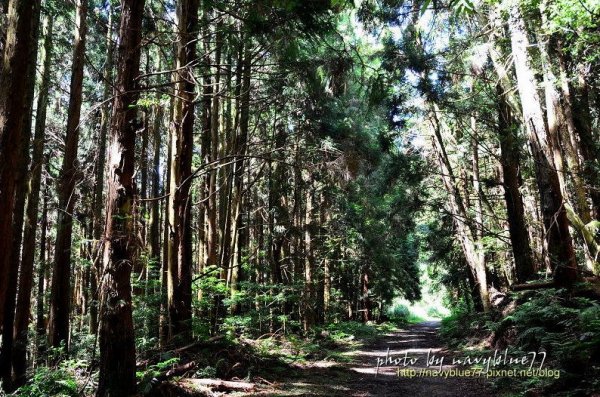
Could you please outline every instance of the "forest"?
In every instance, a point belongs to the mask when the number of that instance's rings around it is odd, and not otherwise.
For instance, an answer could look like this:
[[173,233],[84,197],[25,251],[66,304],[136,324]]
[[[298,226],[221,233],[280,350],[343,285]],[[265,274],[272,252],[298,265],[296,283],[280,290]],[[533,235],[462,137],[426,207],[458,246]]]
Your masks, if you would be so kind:
[[[600,81],[600,0],[0,0],[0,396],[420,396],[600,396]],[[426,371],[454,369],[441,378]],[[510,376],[511,371],[530,370],[525,376]]]

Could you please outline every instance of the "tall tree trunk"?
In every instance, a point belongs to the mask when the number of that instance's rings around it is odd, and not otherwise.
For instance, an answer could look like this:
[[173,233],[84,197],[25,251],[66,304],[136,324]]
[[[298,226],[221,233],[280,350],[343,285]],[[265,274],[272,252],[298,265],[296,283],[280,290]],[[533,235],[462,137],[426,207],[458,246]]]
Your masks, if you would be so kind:
[[442,173],[442,181],[448,193],[449,201],[449,205],[453,218],[459,240],[466,260],[476,281],[482,308],[487,313],[490,309],[490,304],[485,263],[483,256],[483,252],[477,250],[475,237],[471,228],[468,223],[470,218],[466,210],[463,197],[459,191],[457,182],[450,161],[446,152],[441,130],[442,126],[437,114],[440,112],[434,104],[434,108],[431,114],[430,120],[434,132],[433,147],[438,159]]
[[[13,368],[15,376],[15,386],[20,386],[24,383],[27,365],[26,354],[28,339],[28,329],[31,306],[31,292],[33,284],[33,273],[39,201],[42,171],[44,166],[44,147],[46,120],[46,112],[48,104],[48,98],[52,52],[53,16],[46,16],[44,23],[44,43],[42,56],[43,58],[37,105],[37,111],[34,130],[33,152],[29,175],[29,190],[24,230],[23,245],[19,283],[19,290],[15,322],[15,348],[13,354]],[[38,299],[43,299],[43,293]]]
[[54,347],[58,347],[63,343],[68,351],[69,333],[71,253],[73,218],[73,212],[76,200],[75,185],[78,175],[77,157],[80,128],[80,115],[82,99],[83,76],[85,59],[86,23],[88,5],[86,0],[77,0],[75,40],[74,45],[69,104],[65,141],[65,148],[62,167],[59,178],[58,195],[58,207],[57,230],[55,246],[55,259],[52,279],[50,308],[49,331],[49,343]]
[[[21,251],[23,232],[25,204],[28,188],[28,180],[27,175],[30,158],[29,154],[31,135],[32,113],[34,96],[37,56],[37,46],[39,26],[40,0],[34,0],[33,5],[35,15],[31,32],[29,32],[33,44],[30,48],[28,53],[29,61],[23,77],[29,83],[26,89],[25,107],[21,109],[23,121],[21,141],[16,150],[20,152],[20,161],[17,168],[16,178],[17,182],[14,200],[14,206],[12,224],[12,249],[9,253],[11,270],[8,276],[9,281],[4,310],[5,315],[2,330],[2,345],[0,353],[0,376],[4,381],[5,389],[9,390],[13,387],[11,375],[14,334],[14,326],[18,280],[18,275],[20,267]],[[23,275],[27,278],[27,272]]]
[[194,140],[193,138],[195,85],[193,75],[196,59],[196,39],[197,35],[199,0],[180,0],[177,5],[178,23],[178,35],[176,87],[173,122],[171,126],[172,142],[170,201],[169,220],[171,231],[169,247],[168,278],[168,302],[171,331],[171,338],[176,337],[182,342],[191,338],[192,264],[192,252],[191,229],[192,225],[190,188],[191,182],[191,170]]
[[[589,83],[591,76],[585,72],[585,65],[576,65],[576,71],[578,83],[572,96],[567,90],[569,86],[564,77],[563,80],[563,93],[566,103],[571,103],[573,115],[573,121],[576,133],[579,139],[579,151],[583,161],[583,176],[586,182],[589,191],[593,209],[592,213],[592,217],[596,220],[600,221],[600,188],[597,183],[600,177],[600,147],[594,137],[592,132],[592,128],[589,93]],[[566,68],[564,56],[564,51],[559,51],[560,60],[564,70]]]
[[[243,60],[241,55],[238,60],[242,72],[240,90],[236,93],[240,96],[239,105],[239,132],[234,139],[234,155],[239,156],[235,161],[233,168],[233,197],[231,221],[231,243],[232,247],[231,252],[232,257],[231,266],[230,292],[233,297],[237,293],[240,265],[240,238],[241,210],[243,199],[243,186],[246,164],[244,157],[247,151],[247,145],[250,115],[251,66],[251,52],[247,41],[243,47]],[[236,310],[235,306],[232,310]]]
[[23,72],[28,69],[31,51],[35,46],[31,36],[36,20],[39,16],[34,2],[27,0],[11,0],[8,7],[8,19],[3,61],[0,77],[0,237],[0,253],[0,311],[0,328],[4,328],[5,307],[10,277],[11,272],[17,272],[16,263],[11,263],[13,236],[12,220],[15,203],[16,178],[21,161],[20,152],[14,149],[20,147],[24,133],[25,119],[23,115],[27,100],[28,88],[33,82],[23,77]]
[[[223,23],[220,21],[216,24],[215,31],[215,40],[214,73],[212,103],[210,127],[210,137],[211,141],[210,146],[210,156],[211,160],[214,164],[208,175],[209,181],[209,191],[207,213],[208,238],[207,251],[207,260],[209,265],[218,266],[220,269],[220,278],[224,283],[226,279],[226,271],[221,263],[219,263],[218,257],[220,242],[218,199],[221,192],[217,185],[218,179],[218,164],[220,137],[222,126],[220,122],[221,108],[221,66],[223,46]],[[224,296],[220,293],[214,295],[214,319],[212,332],[216,333],[221,316],[224,314],[223,307],[223,300]],[[216,13],[215,14],[219,20],[221,16]]]
[[[220,227],[222,238],[219,256],[219,260],[226,273],[226,284],[229,289],[232,274],[231,257],[233,246],[232,244],[234,239],[232,234],[233,224],[234,199],[233,178],[234,165],[227,162],[220,167],[218,179],[221,187],[221,191],[219,204],[220,216]],[[235,152],[234,142],[237,131],[233,131],[233,117],[232,113],[234,92],[232,90],[233,73],[232,69],[234,49],[227,49],[226,54],[227,59],[224,66],[225,72],[225,82],[223,90],[226,92],[222,114],[223,136],[222,143],[219,157],[224,158]],[[228,41],[231,40],[232,33],[228,33],[227,37]],[[239,48],[244,46],[240,44],[237,51],[239,63]],[[238,65],[237,72],[240,69]],[[237,122],[237,113],[235,116]]]
[[[591,215],[586,196],[586,191],[582,177],[583,173],[578,154],[575,149],[577,144],[572,116],[568,101],[561,101],[558,89],[559,82],[554,71],[550,56],[554,55],[552,41],[552,37],[548,37],[546,41],[540,40],[539,46],[544,74],[546,109],[549,136],[551,140],[554,154],[554,158],[564,201],[569,202],[578,218],[585,224],[591,222]],[[588,269],[593,272],[595,259],[591,252],[590,246],[586,242],[582,232],[577,228],[582,238],[586,264]],[[546,23],[545,13],[542,6],[542,22]],[[575,225],[567,210],[567,216],[573,226]]]
[[[211,51],[209,14],[210,10],[203,1],[202,20],[203,29],[202,34],[203,38],[202,42],[203,46],[202,70],[203,76],[201,116],[201,160],[203,164],[209,164],[211,161],[211,116],[213,89],[211,75]],[[199,262],[199,267],[203,269],[213,264],[209,262],[209,247],[211,243],[210,238],[208,221],[209,215],[210,178],[208,173],[201,177],[200,183],[201,187],[200,190],[202,200],[199,213],[200,222],[199,235],[199,249],[200,253]]]
[[[475,117],[471,115],[471,131],[472,137],[471,141],[472,153],[472,170],[473,190],[475,197],[475,211],[473,231],[474,237],[474,243],[479,263],[477,267],[478,271],[482,268],[484,273],[487,273],[486,268],[486,257],[483,245],[484,229],[484,221],[482,199],[483,193],[480,184],[479,157],[479,146],[476,121]],[[487,274],[485,280],[487,281]]]
[[[162,105],[156,105],[154,109],[153,141],[152,180],[152,196],[153,200],[150,204],[150,220],[149,233],[150,259],[148,265],[148,272],[152,284],[161,283],[160,271],[162,264],[160,253],[160,201],[157,199],[160,194],[160,160],[161,138],[161,127],[163,116]],[[155,309],[157,315],[153,315],[148,320],[148,330],[151,336],[159,336],[159,331],[160,317],[158,314],[160,311],[160,304]],[[153,289],[154,293],[159,292]]]
[[40,224],[40,243],[39,262],[37,272],[37,283],[36,322],[36,332],[37,362],[41,362],[46,350],[47,341],[46,334],[45,307],[44,300],[46,281],[47,266],[46,247],[47,243],[48,211],[48,191],[47,182],[44,182],[42,216]]
[[[332,285],[332,266],[330,258],[331,254],[329,250],[325,250],[323,257],[322,309],[322,321],[326,323],[330,320],[331,293]],[[321,244],[325,247],[329,246],[327,240],[328,238],[329,223],[331,218],[331,213],[332,209],[328,191],[324,189],[321,193],[320,212],[320,224],[322,237]]]
[[547,238],[547,243],[550,265],[553,270],[555,283],[561,286],[570,286],[577,280],[577,265],[571,237],[568,228],[569,224],[563,202],[559,180],[553,159],[553,150],[544,117],[536,86],[536,81],[527,52],[529,42],[523,19],[517,4],[510,8],[509,26],[513,56],[517,78],[518,91],[521,98],[522,110],[535,165],[536,180],[540,196],[543,221]]
[[[591,220],[584,186],[581,177],[582,173],[578,157],[572,140],[575,136],[573,122],[568,119],[561,102],[558,90],[559,81],[554,72],[551,60],[552,36],[545,39],[541,36],[538,47],[540,51],[544,77],[544,87],[549,138],[552,142],[555,164],[561,185],[563,198],[566,200],[570,198],[585,224]],[[568,175],[572,186],[572,190],[568,189],[566,179]]]
[[314,283],[315,271],[314,260],[315,262],[312,229],[313,196],[312,187],[312,181],[308,180],[305,186],[306,191],[305,194],[305,215],[303,227],[304,237],[304,289],[302,297],[303,299],[303,328],[306,333],[315,325],[315,304],[316,304]]
[[[140,153],[137,161],[140,178],[139,188],[137,192],[134,206],[135,208],[135,216],[136,234],[140,242],[140,247],[145,247],[147,243],[147,211],[148,179],[148,149],[150,130],[150,111],[148,107],[142,107],[141,128],[137,135],[141,135],[141,144]],[[137,296],[143,296],[146,294],[147,266],[148,258],[138,257],[133,268],[133,276],[135,280],[133,286],[133,294]],[[150,72],[148,61],[150,52],[146,51],[146,64],[145,73]]]
[[137,122],[137,110],[135,106],[138,97],[137,88],[141,49],[142,20],[145,0],[121,0],[121,20],[119,32],[120,42],[118,50],[117,64],[116,93],[113,104],[113,117],[110,132],[110,145],[107,176],[108,186],[106,201],[104,264],[101,281],[100,300],[100,371],[96,397],[126,397],[135,394],[136,384],[135,340],[132,316],[131,267],[135,260],[135,240],[133,220],[135,149]]
[[519,149],[515,121],[512,115],[511,108],[506,100],[506,95],[503,88],[498,84],[497,88],[498,96],[498,111],[499,115],[498,126],[498,132],[500,143],[500,160],[503,173],[503,185],[508,217],[509,232],[515,265],[516,281],[522,284],[534,275],[535,271],[524,212],[522,196],[519,187]]
[[[168,280],[169,253],[172,252],[170,234],[171,233],[169,212],[172,207],[168,199],[163,206],[164,217],[163,220],[163,242],[161,274],[160,273],[161,283],[161,305],[160,314],[159,335],[160,347],[166,346],[170,338],[170,323],[168,305],[168,294],[167,290]],[[169,133],[167,145],[167,157],[165,175],[165,182],[163,186],[164,192],[167,193],[172,179],[171,163],[172,151],[172,144],[173,136]],[[173,100],[171,100],[169,108],[170,108],[169,118],[172,119],[173,115]]]
[[[106,164],[106,155],[107,133],[110,119],[110,104],[106,103],[101,109],[101,121],[99,130],[98,141],[99,145],[95,167],[95,174],[93,206],[93,235],[95,246],[93,255],[94,259],[92,266],[90,278],[91,299],[90,308],[90,333],[96,335],[98,328],[98,283],[100,270],[102,269],[102,255],[100,255],[102,247],[103,219],[102,219],[104,179]],[[104,78],[103,97],[106,102],[112,94],[114,54],[113,34],[114,26],[113,10],[110,6],[107,11],[108,13],[108,19],[106,37],[106,60],[104,72]]]

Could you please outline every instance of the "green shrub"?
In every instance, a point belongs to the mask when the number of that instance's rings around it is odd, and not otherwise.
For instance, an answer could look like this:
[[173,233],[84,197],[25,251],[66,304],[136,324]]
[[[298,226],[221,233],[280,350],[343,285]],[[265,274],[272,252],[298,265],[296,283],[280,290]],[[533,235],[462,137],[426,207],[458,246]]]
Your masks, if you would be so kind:
[[360,339],[367,338],[371,338],[377,335],[378,331],[375,326],[359,322],[351,321],[336,323],[327,325],[327,330],[330,334],[330,338],[334,340],[338,340],[352,338],[356,338]]
[[458,345],[464,342],[466,338],[488,327],[486,323],[487,317],[480,314],[482,313],[475,313],[471,311],[465,306],[459,306],[446,318],[442,319],[440,331],[440,336],[448,343],[452,345]]
[[439,308],[435,307],[429,307],[427,310],[427,314],[429,317],[436,318],[442,318],[444,317],[442,313],[440,312]]
[[388,316],[392,322],[400,325],[408,323],[409,317],[411,314],[409,308],[402,304],[398,304],[391,307],[388,311]]
[[26,385],[18,389],[15,395],[26,397],[35,397],[46,396],[65,397],[78,396],[78,386],[74,371],[75,366],[73,362],[67,361],[62,364],[57,369],[46,367],[39,367]]
[[525,389],[533,387],[542,390],[544,394],[563,395],[578,395],[574,390],[597,390],[600,386],[597,380],[599,374],[600,352],[600,307],[598,303],[585,298],[573,298],[568,291],[552,289],[522,293],[518,298],[519,304],[511,315],[494,324],[493,328],[500,333],[512,329],[511,348],[521,351],[543,351],[547,353],[546,368],[561,369],[561,379],[531,380],[520,380],[521,385],[517,387],[513,381],[509,388]]
[[167,369],[172,366],[173,366],[179,362],[179,358],[173,357],[149,366],[144,370],[136,371],[136,377],[138,380],[139,385],[138,386],[139,390],[143,393],[148,393],[151,389],[152,385],[151,384],[152,379],[159,375]]

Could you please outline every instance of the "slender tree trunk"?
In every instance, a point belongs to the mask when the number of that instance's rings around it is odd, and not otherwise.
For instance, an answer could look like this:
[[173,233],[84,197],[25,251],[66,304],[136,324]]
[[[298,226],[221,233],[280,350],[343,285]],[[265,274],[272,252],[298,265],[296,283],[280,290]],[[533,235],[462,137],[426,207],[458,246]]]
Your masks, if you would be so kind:
[[[90,333],[96,335],[98,328],[98,282],[100,270],[102,269],[102,255],[100,255],[102,248],[103,221],[102,216],[103,203],[104,179],[106,164],[106,155],[107,133],[110,119],[110,104],[105,104],[101,109],[101,120],[98,139],[99,144],[95,168],[95,176],[93,206],[93,235],[95,246],[93,253],[94,261],[92,265],[90,280],[91,298],[90,309]],[[114,54],[114,47],[112,38],[114,26],[113,12],[112,7],[108,7],[108,18],[106,38],[106,60],[104,72],[104,88],[103,96],[104,100],[108,100],[112,94]]]
[[73,54],[73,61],[70,90],[70,94],[65,141],[65,148],[62,167],[59,178],[58,195],[58,207],[57,230],[55,246],[55,258],[51,289],[50,315],[49,326],[49,342],[54,347],[58,347],[63,343],[68,351],[69,331],[70,299],[71,247],[73,220],[73,212],[76,200],[75,186],[78,176],[78,169],[77,158],[80,128],[80,115],[82,99],[83,77],[85,59],[86,23],[88,5],[86,0],[77,0],[75,40]]
[[240,91],[240,100],[239,105],[240,109],[239,128],[239,135],[236,135],[235,142],[233,146],[235,155],[240,157],[234,162],[233,175],[234,184],[233,201],[232,206],[233,206],[231,223],[232,227],[231,236],[232,251],[230,290],[232,296],[238,291],[238,285],[240,261],[240,236],[241,210],[243,199],[243,186],[246,164],[244,157],[246,155],[250,115],[251,67],[251,53],[248,42],[244,46],[243,56],[239,60],[243,66]]
[[[147,207],[148,187],[148,149],[150,130],[150,124],[149,109],[143,106],[141,120],[141,129],[138,133],[141,137],[141,145],[139,157],[137,161],[140,178],[139,190],[136,192],[135,203],[135,218],[136,234],[140,242],[140,247],[145,247],[147,243]],[[133,272],[134,281],[133,288],[133,294],[137,296],[146,296],[147,264],[148,258],[138,257],[134,265]],[[150,72],[148,61],[146,63],[145,73]],[[149,58],[149,54],[146,50],[146,60]]]
[[[210,137],[211,141],[210,146],[210,157],[212,162],[217,162],[219,155],[220,133],[222,129],[221,121],[220,117],[221,113],[221,66],[223,46],[223,25],[220,21],[215,28],[215,42],[214,71],[212,103],[210,127]],[[209,265],[218,266],[220,269],[220,278],[224,283],[226,279],[226,270],[219,261],[218,254],[221,241],[220,236],[219,221],[218,200],[221,190],[217,187],[218,178],[218,173],[217,169],[211,169],[208,175],[209,181],[209,191],[207,213],[208,238],[207,251],[207,260]],[[214,299],[214,319],[212,332],[216,333],[221,316],[224,314],[223,301],[224,296],[220,293],[216,293]]]
[[47,340],[46,335],[45,307],[44,300],[46,281],[47,265],[46,250],[48,218],[48,191],[47,182],[44,182],[42,217],[40,225],[40,243],[39,262],[37,272],[37,283],[36,322],[36,330],[37,362],[41,363],[46,351]]
[[484,221],[482,199],[483,193],[480,184],[479,157],[479,147],[476,120],[474,116],[471,117],[471,127],[472,139],[471,143],[472,149],[472,170],[473,190],[475,197],[475,211],[473,232],[474,236],[474,243],[478,260],[477,272],[481,272],[482,268],[484,273],[486,273],[485,279],[487,284],[486,256],[483,245],[484,229]]
[[[163,219],[163,245],[161,273],[161,303],[159,337],[161,347],[166,346],[170,338],[170,328],[171,330],[168,308],[168,294],[167,290],[168,280],[169,253],[172,252],[170,235],[171,231],[169,216],[169,212],[172,207],[169,198],[163,205],[164,218]],[[171,169],[171,162],[167,161],[165,175],[164,191],[167,192],[171,183],[172,174]],[[173,136],[169,133],[167,145],[167,159],[171,159],[172,155],[172,142]],[[170,119],[173,115],[173,103],[171,100],[170,109]]]
[[362,312],[362,319],[364,323],[370,322],[372,319],[372,303],[370,297],[369,271],[368,266],[364,266],[361,271],[360,278],[361,288]]
[[138,97],[136,80],[139,73],[140,54],[144,0],[121,0],[121,20],[119,32],[120,41],[117,60],[116,93],[113,104],[113,117],[110,132],[110,145],[108,167],[108,187],[106,201],[106,216],[104,258],[104,267],[101,280],[100,301],[100,371],[96,397],[126,397],[135,394],[136,384],[135,340],[132,316],[131,267],[135,260],[135,240],[133,220],[135,149],[137,122],[137,110],[134,106]]
[[[331,256],[329,250],[325,249],[323,257],[323,271],[322,296],[322,321],[326,324],[330,319],[331,296],[332,284],[332,265],[330,260]],[[321,243],[323,247],[328,247],[328,231],[330,227],[331,211],[332,211],[330,198],[328,190],[324,190],[321,192],[320,213]]]
[[477,284],[481,303],[484,312],[488,312],[490,309],[489,293],[487,281],[487,275],[483,253],[477,250],[475,237],[468,223],[470,218],[466,210],[463,197],[457,187],[458,185],[444,145],[441,129],[441,123],[437,116],[438,110],[435,106],[430,119],[434,133],[433,143],[433,147],[437,156],[442,172],[442,180],[449,194],[449,205],[453,216],[457,234],[466,260],[472,272]]
[[192,224],[190,187],[191,181],[191,170],[194,140],[193,138],[195,85],[193,75],[196,59],[196,44],[199,2],[195,0],[180,0],[177,5],[179,42],[177,52],[176,97],[174,105],[174,116],[171,128],[172,140],[170,203],[172,207],[169,211],[171,232],[169,247],[168,278],[168,301],[171,330],[171,338],[178,337],[182,342],[191,338],[192,264],[192,254],[191,231]]
[[311,185],[311,181],[307,181],[305,197],[306,202],[304,223],[303,227],[304,235],[304,280],[303,303],[303,323],[304,331],[307,332],[315,325],[315,303],[316,305],[314,282],[315,273],[312,228],[313,197]]
[[[219,256],[219,260],[226,272],[226,285],[229,289],[232,275],[232,255],[234,236],[232,235],[234,213],[234,199],[234,164],[229,164],[225,163],[220,169],[218,178],[220,182],[221,190],[219,205],[220,215],[220,226],[222,238]],[[227,59],[224,66],[225,70],[224,74],[225,78],[224,90],[226,94],[224,101],[224,106],[222,114],[222,125],[224,125],[222,144],[220,150],[220,157],[224,158],[235,153],[235,140],[237,131],[233,131],[233,126],[232,105],[235,92],[232,92],[232,86],[233,74],[232,70],[233,58],[233,49],[227,49],[226,53]],[[232,34],[228,32],[227,39],[230,42]],[[239,47],[244,47],[240,44],[238,46],[238,63],[240,54]],[[237,122],[237,113],[235,116]]]
[[[150,213],[149,239],[150,249],[150,258],[148,266],[148,272],[151,281],[160,283],[161,279],[160,275],[162,267],[160,253],[160,202],[156,199],[160,194],[160,160],[161,138],[161,125],[163,117],[162,106],[156,105],[154,111],[153,140],[152,181],[152,198],[155,198],[150,204],[151,208]],[[155,308],[157,315],[148,319],[148,328],[150,335],[159,337],[159,331],[160,317],[158,314],[160,311],[160,304]]]
[[[209,178],[208,215],[208,236],[209,240],[207,254],[207,258],[209,265],[218,266],[217,257],[218,253],[219,239],[217,197],[217,170],[210,170],[208,178]],[[213,89],[210,130],[210,137],[211,141],[210,148],[211,153],[210,157],[213,162],[217,160],[218,156],[220,123],[219,124],[220,104],[220,73],[221,51],[221,40],[217,39],[215,51],[215,74],[213,82],[214,87]],[[220,32],[216,32],[216,36],[220,36]]]
[[[202,68],[203,78],[201,116],[201,159],[203,164],[209,164],[211,161],[211,117],[213,89],[211,75],[211,55],[209,15],[210,11],[203,2],[202,19],[203,51]],[[208,173],[201,177],[200,185],[202,202],[200,206],[199,216],[200,220],[199,241],[201,256],[199,259],[199,267],[204,269],[209,265],[215,265],[209,262],[209,247],[211,244],[208,221],[209,213],[210,178]]]

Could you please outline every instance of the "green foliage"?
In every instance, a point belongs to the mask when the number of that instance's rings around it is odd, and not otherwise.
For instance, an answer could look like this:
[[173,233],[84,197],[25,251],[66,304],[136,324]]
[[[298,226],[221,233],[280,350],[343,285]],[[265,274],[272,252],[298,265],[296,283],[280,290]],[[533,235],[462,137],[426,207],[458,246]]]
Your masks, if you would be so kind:
[[488,332],[490,325],[486,316],[475,312],[469,308],[466,304],[462,303],[453,308],[451,315],[441,320],[440,336],[448,343],[455,346],[464,344],[468,342],[468,338],[477,335],[481,336]]
[[215,378],[217,375],[217,369],[214,367],[210,366],[206,366],[206,367],[200,369],[195,373],[195,377],[200,378]]
[[395,305],[391,307],[388,311],[388,316],[390,320],[399,325],[407,323],[411,314],[409,308],[404,305]]
[[[550,361],[548,365],[558,367],[564,371],[564,378],[568,380],[570,390],[593,389],[597,390],[599,385],[591,380],[597,378],[600,359],[600,307],[598,303],[585,298],[572,298],[566,291],[550,289],[546,291],[540,291],[524,296],[525,302],[519,305],[513,314],[505,319],[516,331],[515,346],[520,349],[528,351],[533,350],[539,350],[546,351]],[[542,386],[548,390],[561,389],[565,387],[564,383],[556,381]]]
[[87,367],[86,363],[81,361],[68,360],[62,362],[57,368],[47,367],[38,367],[31,378],[26,385],[17,390],[16,395],[27,397],[53,396],[60,397],[74,397],[79,395],[79,386],[77,380],[77,373],[82,369]]
[[544,368],[561,369],[561,379],[522,379],[509,381],[496,380],[496,386],[501,389],[520,390],[535,388],[554,395],[570,395],[567,391],[597,390],[599,385],[596,381],[600,360],[600,306],[597,302],[584,298],[573,298],[564,290],[550,289],[546,290],[525,292],[517,296],[517,305],[514,311],[506,317],[494,320],[473,312],[464,306],[454,311],[452,315],[442,321],[441,335],[452,344],[459,345],[475,336],[482,338],[493,331],[495,339],[509,346],[509,353],[516,356],[528,352],[546,352],[547,358]]
[[349,322],[332,323],[325,328],[329,333],[330,338],[335,341],[358,339],[369,339],[374,337],[378,334],[378,330],[376,326],[367,324],[360,322],[349,321]]
[[583,58],[586,62],[596,62],[600,61],[600,35],[598,32],[598,17],[600,14],[600,3],[595,0],[582,0],[576,1],[560,0],[548,2],[547,11],[547,23],[545,27],[549,32],[564,35],[570,45],[566,46],[564,50],[575,56]]
[[148,393],[151,389],[152,385],[151,384],[152,379],[161,374],[171,367],[172,367],[179,362],[179,357],[173,357],[149,366],[143,370],[136,371],[136,377],[138,381],[139,386],[139,390],[143,393]]

